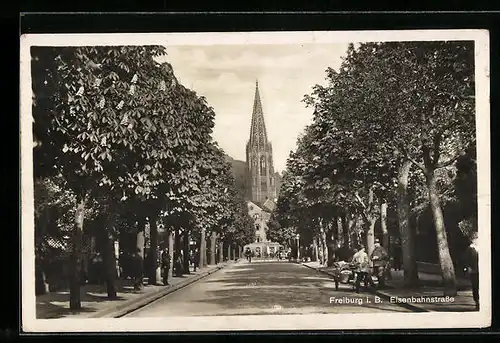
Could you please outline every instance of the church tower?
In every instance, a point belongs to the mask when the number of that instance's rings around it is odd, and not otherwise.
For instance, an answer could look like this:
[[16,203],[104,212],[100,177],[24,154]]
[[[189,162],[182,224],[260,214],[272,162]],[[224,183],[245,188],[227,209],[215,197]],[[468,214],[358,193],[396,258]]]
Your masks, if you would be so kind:
[[255,95],[251,123],[250,136],[246,146],[246,156],[249,179],[249,188],[251,191],[251,200],[258,204],[263,204],[268,198],[274,200],[276,196],[276,191],[275,176],[273,164],[272,149],[271,143],[268,141],[261,101],[259,92],[258,81],[256,83]]

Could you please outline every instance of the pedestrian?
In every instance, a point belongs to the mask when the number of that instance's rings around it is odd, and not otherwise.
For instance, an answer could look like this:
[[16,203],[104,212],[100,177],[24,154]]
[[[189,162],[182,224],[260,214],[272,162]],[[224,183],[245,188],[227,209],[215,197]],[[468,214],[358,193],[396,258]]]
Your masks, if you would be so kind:
[[475,303],[476,310],[479,310],[479,280],[478,259],[477,232],[475,232],[472,237],[471,242],[465,252],[465,268],[467,273],[468,273],[471,284],[472,290],[473,299]]
[[355,285],[356,293],[359,293],[361,282],[363,281],[366,287],[369,285],[373,287],[374,283],[371,277],[370,272],[370,260],[365,250],[365,247],[361,245],[358,250],[353,257],[353,262],[356,266],[356,270]]
[[102,285],[104,282],[103,258],[100,252],[96,252],[92,260],[93,268],[94,272],[94,276],[96,284]]
[[133,255],[132,263],[133,265],[134,290],[139,290],[142,288],[143,284],[143,260],[141,256],[141,251],[138,247]]
[[402,269],[402,250],[401,243],[400,239],[397,239],[393,249],[393,253],[394,269],[396,271],[398,271]]
[[198,248],[196,248],[192,256],[192,261],[194,269],[194,272],[196,272],[197,267],[199,268],[200,253]]
[[176,252],[174,260],[174,268],[175,276],[180,277],[183,275],[183,261],[182,254],[177,252]]
[[245,252],[245,255],[249,263],[251,262],[252,253],[249,247],[248,246]]
[[169,272],[171,264],[171,260],[170,255],[168,248],[164,248],[161,255],[161,265],[163,276],[163,282],[164,286],[169,285],[168,280]]
[[375,245],[374,249],[371,254],[370,258],[373,264],[373,273],[377,278],[379,287],[385,287],[385,279],[386,267],[389,259],[388,254],[384,247],[381,246],[379,238],[375,240]]

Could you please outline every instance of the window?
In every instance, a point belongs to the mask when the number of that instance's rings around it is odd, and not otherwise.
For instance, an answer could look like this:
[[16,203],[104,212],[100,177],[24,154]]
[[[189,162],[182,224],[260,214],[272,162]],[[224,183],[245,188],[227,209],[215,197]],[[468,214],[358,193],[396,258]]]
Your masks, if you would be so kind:
[[260,161],[260,173],[261,175],[265,175],[266,173],[266,161],[265,156],[261,156]]

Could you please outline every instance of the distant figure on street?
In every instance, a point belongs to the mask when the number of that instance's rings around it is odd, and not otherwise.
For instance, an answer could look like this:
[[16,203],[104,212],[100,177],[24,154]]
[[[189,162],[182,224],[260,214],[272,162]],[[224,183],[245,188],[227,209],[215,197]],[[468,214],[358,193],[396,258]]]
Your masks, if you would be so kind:
[[377,276],[379,287],[384,287],[385,285],[386,268],[388,263],[389,257],[387,252],[384,247],[381,246],[379,239],[375,239],[375,247],[370,257],[372,261],[373,265],[373,274]]
[[252,255],[251,249],[250,251],[250,248],[247,248],[245,252],[245,256],[250,264],[251,261]]
[[178,253],[176,253],[174,259],[174,270],[175,276],[179,277],[183,275],[183,261],[182,254]]
[[479,281],[478,258],[477,233],[474,233],[472,238],[471,243],[466,250],[465,255],[465,267],[470,279],[472,289],[473,299],[475,303],[476,310],[479,310]]
[[93,258],[92,259],[92,263],[94,275],[94,280],[96,284],[100,284],[100,285],[104,283],[104,265],[102,256],[100,252],[96,252]]
[[192,254],[192,265],[193,263],[194,272],[196,272],[197,266],[199,269],[200,253],[198,248],[196,248],[194,252]]
[[162,253],[161,256],[161,265],[163,276],[163,284],[165,285],[169,285],[168,280],[169,272],[171,264],[171,260],[168,248],[164,248]]
[[132,262],[133,266],[134,290],[139,290],[142,288],[143,284],[143,260],[140,254],[141,250],[137,248],[133,256]]
[[356,272],[355,283],[356,293],[359,293],[361,282],[363,281],[366,287],[369,285],[373,287],[374,283],[371,277],[370,272],[370,260],[364,246],[360,246],[358,251],[354,254],[352,262],[356,265]]
[[402,251],[401,240],[399,239],[397,239],[396,243],[393,249],[394,269],[394,270],[398,271],[402,269]]

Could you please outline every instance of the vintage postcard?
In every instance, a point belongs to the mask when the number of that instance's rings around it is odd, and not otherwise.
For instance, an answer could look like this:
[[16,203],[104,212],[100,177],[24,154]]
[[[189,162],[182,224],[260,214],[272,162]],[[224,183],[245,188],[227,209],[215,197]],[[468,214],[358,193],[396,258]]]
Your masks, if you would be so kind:
[[483,30],[411,30],[402,31],[103,34],[36,34],[21,36],[21,65],[22,283],[22,328],[25,332],[208,331],[474,328],[491,325],[489,34]]

